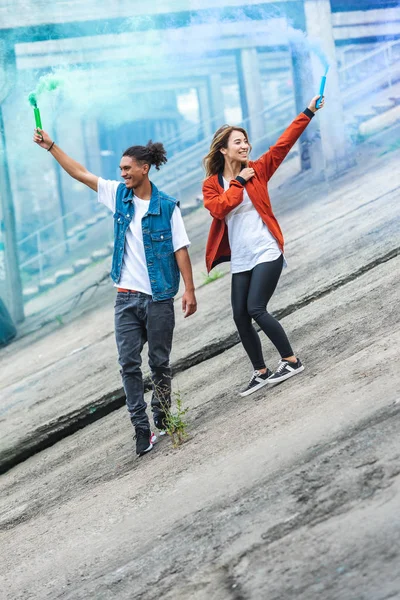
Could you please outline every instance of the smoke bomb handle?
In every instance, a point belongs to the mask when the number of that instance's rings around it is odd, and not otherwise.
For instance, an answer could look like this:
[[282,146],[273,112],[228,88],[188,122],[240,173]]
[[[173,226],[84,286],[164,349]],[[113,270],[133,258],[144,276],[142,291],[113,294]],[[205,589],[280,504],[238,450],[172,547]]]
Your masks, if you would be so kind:
[[316,107],[317,109],[320,108],[320,107],[324,93],[325,86],[326,82],[326,75],[323,75],[321,78],[320,89],[319,91],[320,97],[317,101],[316,103]]
[[38,108],[36,106],[34,109],[34,113],[36,128],[41,129],[42,129],[42,126],[40,112]]
[[[34,107],[34,115],[35,119],[36,129],[42,129],[42,126],[40,112],[38,108],[36,107]],[[41,136],[42,138],[43,141],[43,136]],[[38,131],[39,135],[42,135],[39,133]]]

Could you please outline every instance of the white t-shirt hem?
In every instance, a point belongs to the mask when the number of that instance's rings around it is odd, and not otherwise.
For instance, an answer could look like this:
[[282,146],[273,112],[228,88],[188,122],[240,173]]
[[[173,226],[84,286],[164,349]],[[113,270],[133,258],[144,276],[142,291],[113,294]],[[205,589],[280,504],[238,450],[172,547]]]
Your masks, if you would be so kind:
[[[243,190],[243,201],[224,218],[228,228],[228,236],[231,249],[231,274],[249,271],[259,264],[266,262],[271,262],[277,260],[282,253],[276,239],[269,230],[254,206],[246,191],[247,190]],[[229,189],[229,182],[224,179],[224,188]]]

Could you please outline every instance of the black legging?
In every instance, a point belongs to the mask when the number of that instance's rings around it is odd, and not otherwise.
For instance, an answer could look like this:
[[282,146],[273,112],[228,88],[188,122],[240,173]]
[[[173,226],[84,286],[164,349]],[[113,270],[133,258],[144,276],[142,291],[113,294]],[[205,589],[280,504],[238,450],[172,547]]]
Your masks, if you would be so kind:
[[281,255],[278,259],[256,265],[252,270],[238,273],[232,275],[231,299],[234,319],[244,348],[250,359],[255,370],[265,368],[260,338],[252,323],[252,318],[276,347],[282,358],[286,358],[294,354],[288,339],[283,328],[279,322],[266,311],[267,305],[275,290],[283,267],[283,256]]

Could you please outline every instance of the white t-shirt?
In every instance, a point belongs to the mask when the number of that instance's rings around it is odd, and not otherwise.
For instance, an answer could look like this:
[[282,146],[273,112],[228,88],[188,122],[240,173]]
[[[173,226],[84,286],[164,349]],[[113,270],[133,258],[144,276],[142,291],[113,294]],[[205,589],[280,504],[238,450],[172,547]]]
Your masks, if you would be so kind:
[[[237,273],[250,270],[260,263],[274,261],[281,255],[281,251],[276,240],[272,235],[252,203],[245,189],[243,191],[243,200],[238,206],[228,213],[225,219],[228,229],[228,234],[231,251],[231,273]],[[229,183],[224,177],[224,187],[226,191],[229,187]]]
[[[152,294],[150,281],[148,273],[143,241],[142,228],[142,218],[147,212],[151,201],[145,200],[133,195],[134,210],[134,214],[129,227],[126,233],[124,255],[120,279],[117,287],[135,290],[151,295]],[[171,223],[172,237],[174,252],[184,247],[188,247],[190,244],[185,228],[180,209],[176,205],[171,218]],[[115,212],[116,198],[116,193],[120,182],[116,181],[106,180],[98,178],[98,201],[108,207],[111,211]]]

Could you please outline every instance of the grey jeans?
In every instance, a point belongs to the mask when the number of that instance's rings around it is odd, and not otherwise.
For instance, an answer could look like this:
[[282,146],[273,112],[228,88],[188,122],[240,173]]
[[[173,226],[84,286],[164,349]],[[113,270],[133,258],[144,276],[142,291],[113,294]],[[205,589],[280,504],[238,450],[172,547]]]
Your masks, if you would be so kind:
[[151,403],[153,418],[163,413],[166,407],[170,407],[171,401],[171,378],[170,357],[175,319],[173,298],[153,303],[152,296],[139,292],[118,292],[115,304],[115,332],[119,358],[120,370],[126,397],[126,401],[131,420],[134,427],[149,427],[149,421],[146,412],[147,405],[144,399],[144,389],[141,368],[141,354],[144,344],[148,342],[149,365],[153,384],[153,392]]

